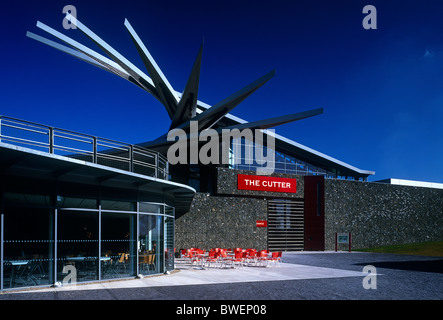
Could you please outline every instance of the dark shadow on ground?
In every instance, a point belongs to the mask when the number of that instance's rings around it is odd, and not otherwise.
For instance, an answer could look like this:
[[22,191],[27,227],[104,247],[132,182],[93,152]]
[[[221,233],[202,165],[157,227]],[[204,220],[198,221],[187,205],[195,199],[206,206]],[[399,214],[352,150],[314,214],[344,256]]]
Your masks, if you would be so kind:
[[377,268],[382,268],[402,270],[413,271],[429,272],[436,273],[443,273],[443,259],[438,260],[426,260],[404,261],[396,261],[388,262],[390,261],[380,262],[375,262],[371,263],[371,262],[356,264],[357,265],[365,266],[366,265],[372,265]]

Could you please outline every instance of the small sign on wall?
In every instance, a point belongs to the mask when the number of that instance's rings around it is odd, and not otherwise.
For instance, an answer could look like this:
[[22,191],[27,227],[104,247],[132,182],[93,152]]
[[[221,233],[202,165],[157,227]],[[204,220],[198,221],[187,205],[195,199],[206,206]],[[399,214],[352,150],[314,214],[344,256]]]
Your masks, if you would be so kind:
[[265,220],[257,220],[256,222],[256,226],[259,227],[267,227],[267,221]]
[[351,246],[352,242],[351,233],[335,233],[335,249],[336,253],[338,250],[338,246],[341,244],[347,244],[349,252],[351,252]]
[[351,234],[347,233],[338,233],[337,236],[337,241],[340,245],[341,243],[344,244],[348,244],[349,242],[349,235]]

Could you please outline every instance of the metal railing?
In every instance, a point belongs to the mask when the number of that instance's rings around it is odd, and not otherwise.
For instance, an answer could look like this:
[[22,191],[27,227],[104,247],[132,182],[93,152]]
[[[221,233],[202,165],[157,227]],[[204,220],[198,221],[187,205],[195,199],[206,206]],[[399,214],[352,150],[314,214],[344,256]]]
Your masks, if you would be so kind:
[[41,151],[103,165],[145,175],[167,180],[168,178],[168,163],[166,158],[157,152],[139,146],[75,132],[39,124],[27,121],[4,116],[0,116],[0,141]]

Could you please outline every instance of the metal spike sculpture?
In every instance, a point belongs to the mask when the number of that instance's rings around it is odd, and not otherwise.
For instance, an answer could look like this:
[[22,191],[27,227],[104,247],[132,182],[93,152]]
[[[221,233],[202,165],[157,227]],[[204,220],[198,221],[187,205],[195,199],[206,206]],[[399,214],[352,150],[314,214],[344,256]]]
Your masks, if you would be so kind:
[[[198,121],[198,128],[199,132],[209,128],[215,128],[220,134],[222,129],[217,127],[217,123],[234,108],[275,75],[275,71],[270,72],[223,100],[211,107],[197,99],[203,44],[201,46],[183,93],[175,91],[127,19],[124,23],[150,76],[147,75],[128,60],[73,16],[67,13],[66,18],[85,34],[102,50],[112,59],[110,59],[68,37],[38,21],[37,27],[57,38],[70,46],[68,47],[27,31],[27,36],[38,41],[55,48],[127,80],[154,96],[163,104],[171,120],[170,129],[179,128],[189,132],[190,121]],[[260,121],[248,122],[224,128],[253,129],[266,129],[323,113],[321,108]],[[173,141],[168,141],[166,134],[153,141],[142,144],[150,148],[164,148],[174,143]],[[203,111],[198,114],[197,107]]]

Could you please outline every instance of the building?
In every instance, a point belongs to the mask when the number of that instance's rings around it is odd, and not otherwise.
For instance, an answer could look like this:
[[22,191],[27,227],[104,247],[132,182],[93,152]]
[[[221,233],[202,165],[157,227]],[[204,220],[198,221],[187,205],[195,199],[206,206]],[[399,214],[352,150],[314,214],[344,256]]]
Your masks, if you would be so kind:
[[162,273],[174,269],[174,215],[189,207],[195,192],[191,187],[168,180],[168,167],[166,159],[158,153],[139,147],[2,116],[0,142],[1,238],[1,289],[89,281],[131,277],[140,274]]
[[[229,112],[275,75],[272,71],[212,107],[197,99],[202,47],[199,51],[184,92],[176,92],[163,74],[138,35],[126,19],[125,24],[149,74],[144,73],[79,21],[68,15],[72,22],[112,59],[110,59],[39,22],[37,27],[69,45],[68,47],[30,32],[27,36],[128,80],[160,101],[166,109],[171,119],[170,129],[180,129],[191,142],[193,124],[198,134],[211,129],[216,138],[226,129],[255,130],[251,152],[245,152],[250,145],[247,139],[241,136],[230,138],[229,145],[219,145],[229,151],[229,161],[223,162],[219,154],[211,164],[192,163],[189,148],[185,163],[169,164],[167,160],[168,149],[176,142],[167,139],[167,133],[160,134],[158,139],[137,145],[119,142],[3,116],[0,125],[1,290],[26,286],[45,286],[75,281],[80,282],[132,277],[141,274],[160,273],[174,269],[174,252],[181,248],[246,247],[282,251],[307,250],[334,250],[336,233],[352,233],[353,248],[441,239],[443,234],[443,190],[430,185],[426,187],[366,181],[375,172],[360,169],[276,134],[270,128],[323,113],[318,109],[249,123]],[[270,160],[274,173],[265,175],[257,174],[265,166],[256,155],[257,148],[275,156]],[[263,142],[257,142],[258,135],[263,135]]]

